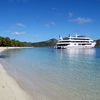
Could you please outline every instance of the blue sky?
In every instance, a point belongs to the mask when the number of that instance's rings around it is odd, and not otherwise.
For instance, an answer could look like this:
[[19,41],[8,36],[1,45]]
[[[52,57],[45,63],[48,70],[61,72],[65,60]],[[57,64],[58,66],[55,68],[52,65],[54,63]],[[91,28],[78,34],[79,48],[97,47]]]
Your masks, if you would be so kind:
[[51,38],[58,38],[59,35],[66,36],[69,34],[75,35],[73,34],[85,35],[90,37],[94,39],[96,39],[100,38],[100,0],[0,0],[0,36],[9,37],[13,39],[17,39],[17,40],[34,42],[47,40]]

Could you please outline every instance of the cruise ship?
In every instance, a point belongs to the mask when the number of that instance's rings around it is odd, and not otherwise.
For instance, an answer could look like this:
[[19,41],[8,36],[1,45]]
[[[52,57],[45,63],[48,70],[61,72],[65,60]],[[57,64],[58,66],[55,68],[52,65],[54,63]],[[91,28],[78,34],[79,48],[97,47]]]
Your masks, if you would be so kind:
[[74,36],[69,35],[68,37],[64,37],[64,38],[60,36],[59,37],[58,42],[56,44],[55,48],[60,49],[73,48],[73,47],[80,48],[91,48],[95,46],[96,44],[96,42],[90,38],[82,35],[77,35],[77,34]]

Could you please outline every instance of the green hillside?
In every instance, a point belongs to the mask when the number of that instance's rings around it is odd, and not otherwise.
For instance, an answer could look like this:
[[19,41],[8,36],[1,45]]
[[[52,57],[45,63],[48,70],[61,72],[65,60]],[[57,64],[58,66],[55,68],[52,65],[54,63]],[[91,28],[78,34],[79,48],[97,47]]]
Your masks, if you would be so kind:
[[49,40],[40,42],[32,43],[32,46],[36,47],[40,47],[49,46],[49,47],[56,46],[54,45],[58,42],[57,41],[56,39],[51,39]]

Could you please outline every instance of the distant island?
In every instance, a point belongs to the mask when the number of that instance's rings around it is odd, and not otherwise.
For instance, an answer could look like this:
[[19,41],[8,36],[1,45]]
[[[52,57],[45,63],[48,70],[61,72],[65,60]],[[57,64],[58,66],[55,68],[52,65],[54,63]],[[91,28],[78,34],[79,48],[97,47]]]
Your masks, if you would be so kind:
[[[33,43],[31,42],[22,42],[18,40],[12,39],[11,39],[8,37],[0,37],[0,46],[3,47],[45,47],[46,46],[51,47],[55,46],[56,42],[57,44],[57,39],[50,39],[46,41],[37,42]],[[94,41],[96,41],[96,46],[100,46],[100,39]]]

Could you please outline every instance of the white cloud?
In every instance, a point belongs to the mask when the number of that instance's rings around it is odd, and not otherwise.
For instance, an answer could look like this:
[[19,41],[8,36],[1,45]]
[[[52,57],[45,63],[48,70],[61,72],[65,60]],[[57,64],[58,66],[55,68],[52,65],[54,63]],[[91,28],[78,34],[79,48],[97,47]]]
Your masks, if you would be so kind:
[[79,24],[87,24],[93,22],[93,20],[89,18],[80,17],[76,18],[69,21]]
[[50,22],[44,25],[47,27],[52,27],[56,25],[56,23],[52,21],[53,22]]
[[16,26],[23,28],[26,26],[22,23],[17,23]]
[[15,31],[17,32],[11,32],[11,34],[18,35],[25,34],[25,32],[19,32]]

